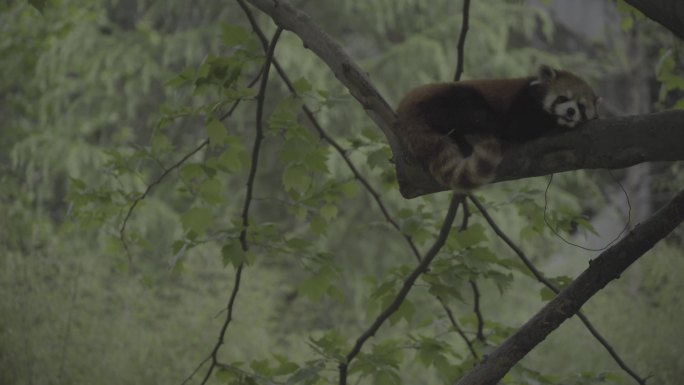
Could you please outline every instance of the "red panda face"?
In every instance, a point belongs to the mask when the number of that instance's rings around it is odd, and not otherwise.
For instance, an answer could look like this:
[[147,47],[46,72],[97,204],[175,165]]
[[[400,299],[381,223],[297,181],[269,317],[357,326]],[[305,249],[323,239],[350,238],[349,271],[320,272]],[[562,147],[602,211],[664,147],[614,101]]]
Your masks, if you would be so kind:
[[595,95],[591,87],[583,80],[570,72],[564,71],[558,71],[546,66],[541,66],[539,72],[538,78],[535,82],[544,87],[544,94],[542,102],[544,110],[556,117],[556,121],[559,126],[571,128],[582,122],[598,118],[597,109],[597,105],[598,99]]

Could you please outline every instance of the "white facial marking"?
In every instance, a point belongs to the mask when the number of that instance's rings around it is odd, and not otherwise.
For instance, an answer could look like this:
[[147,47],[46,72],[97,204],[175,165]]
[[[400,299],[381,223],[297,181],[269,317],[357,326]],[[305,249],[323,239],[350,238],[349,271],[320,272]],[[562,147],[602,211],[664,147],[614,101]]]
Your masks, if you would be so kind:
[[548,93],[545,97],[543,101],[543,106],[546,111],[550,113],[555,114],[552,108],[554,102],[558,96],[557,94],[553,93]]
[[558,124],[562,126],[573,127],[583,118],[579,110],[577,102],[574,100],[569,100],[564,102],[556,104],[553,109],[552,113],[558,117]]

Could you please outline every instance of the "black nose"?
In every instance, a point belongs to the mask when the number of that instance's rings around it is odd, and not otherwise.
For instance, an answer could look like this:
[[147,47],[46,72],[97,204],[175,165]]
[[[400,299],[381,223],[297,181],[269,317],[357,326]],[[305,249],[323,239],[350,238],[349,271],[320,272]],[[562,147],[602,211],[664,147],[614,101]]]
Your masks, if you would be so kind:
[[569,117],[573,117],[575,115],[576,111],[574,108],[568,108],[566,112],[566,115]]

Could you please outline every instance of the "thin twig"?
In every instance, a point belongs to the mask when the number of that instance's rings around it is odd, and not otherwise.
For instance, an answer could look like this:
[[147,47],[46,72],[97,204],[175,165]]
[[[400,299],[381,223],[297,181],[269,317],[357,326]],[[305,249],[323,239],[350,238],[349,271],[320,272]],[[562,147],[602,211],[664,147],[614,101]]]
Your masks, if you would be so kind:
[[144,200],[154,187],[163,181],[169,173],[181,166],[187,160],[209,144],[209,139],[205,139],[200,145],[164,171],[156,180],[149,184],[143,194],[141,195],[133,201],[124,219],[121,227],[119,231],[120,240],[124,245],[127,248],[125,240],[125,230],[128,222],[135,208],[140,201]]
[[461,28],[460,35],[457,47],[458,54],[457,61],[457,68],[455,74],[454,80],[459,81],[464,71],[464,50],[466,38],[467,33],[469,25],[469,14],[470,0],[464,0],[463,7],[463,11]]
[[347,372],[348,367],[361,350],[365,342],[374,335],[386,320],[395,312],[396,312],[404,301],[415,282],[429,267],[431,263],[444,245],[449,234],[454,221],[457,209],[463,197],[455,192],[452,196],[451,202],[438,236],[433,245],[422,259],[418,265],[405,280],[401,288],[390,305],[379,315],[373,323],[357,340],[353,347],[347,355],[344,362],[339,365],[340,376],[339,385],[346,385]]
[[[474,195],[470,194],[467,196],[479,210],[487,222],[497,235],[501,239],[511,248],[536,279],[557,295],[561,291],[536,268],[525,254],[500,228],[489,214],[485,207],[481,203]],[[641,385],[646,385],[646,380],[640,376],[626,364],[604,337],[598,332],[588,318],[579,310],[576,314],[595,339],[605,348],[616,363],[638,383]]]
[[435,297],[439,300],[449,319],[454,329],[465,342],[471,354],[476,361],[479,361],[479,356],[476,351],[472,343],[469,338],[465,334],[465,333],[459,325],[452,311],[440,296]]
[[[258,163],[261,144],[264,137],[263,130],[263,109],[270,68],[274,53],[275,47],[283,29],[278,27],[271,41],[266,54],[259,92],[257,98],[256,133],[252,152],[251,165],[246,186],[246,195],[242,213],[242,229],[239,237],[242,250],[246,252],[249,246],[247,242],[247,232],[249,225],[249,209],[251,204],[254,184]],[[223,345],[226,331],[233,317],[233,309],[240,286],[241,277],[245,262],[241,262],[236,270],[235,281],[227,307],[227,314],[220,332],[218,340],[213,349],[211,355],[211,363],[201,383],[203,385],[207,383],[214,369],[218,364],[218,353],[221,346]]]
[[[124,219],[119,232],[119,237],[130,259],[130,253],[125,238],[125,230],[128,222],[134,210],[140,201],[144,200],[154,187],[162,182],[167,177],[169,173],[183,165],[187,160],[210,143],[208,137],[196,148],[170,167],[166,169],[162,173],[156,180],[149,184],[143,194],[136,198],[132,203]],[[228,118],[242,101],[243,99],[241,98],[236,100],[228,111],[219,118],[220,122]],[[260,78],[263,71],[263,68],[246,87],[249,88],[253,87]]]
[[[469,20],[470,0],[464,0],[463,4],[461,28],[457,48],[457,66],[454,78],[454,81],[460,81],[464,71],[465,45],[469,24]],[[484,327],[484,319],[480,307],[480,292],[476,282],[473,280],[469,281],[474,297],[473,310],[477,319],[477,330],[476,339],[485,343],[485,339],[483,331]],[[468,228],[470,213],[467,201],[464,196],[462,200],[463,214],[460,232],[464,231]],[[471,344],[469,340],[469,346]]]
[[478,327],[477,328],[477,333],[476,337],[479,341],[484,342],[485,338],[483,331],[484,325],[484,320],[480,308],[480,292],[476,282],[474,280],[470,280],[469,282],[473,292],[474,303],[473,304],[473,310],[477,318]]

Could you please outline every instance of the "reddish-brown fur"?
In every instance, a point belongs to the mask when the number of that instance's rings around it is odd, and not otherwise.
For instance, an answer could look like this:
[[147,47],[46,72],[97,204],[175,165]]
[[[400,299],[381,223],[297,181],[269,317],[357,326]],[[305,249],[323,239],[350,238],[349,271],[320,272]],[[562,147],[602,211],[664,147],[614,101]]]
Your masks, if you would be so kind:
[[397,110],[399,132],[409,151],[422,162],[437,181],[454,190],[466,191],[494,180],[496,169],[502,158],[500,146],[502,141],[520,142],[538,137],[555,128],[564,127],[574,127],[577,123],[595,117],[596,98],[591,89],[582,79],[567,71],[558,71],[542,65],[537,76],[511,79],[477,80],[425,85],[412,90],[402,99]]

